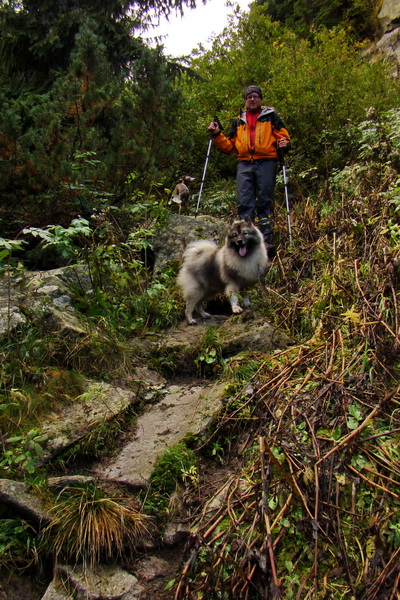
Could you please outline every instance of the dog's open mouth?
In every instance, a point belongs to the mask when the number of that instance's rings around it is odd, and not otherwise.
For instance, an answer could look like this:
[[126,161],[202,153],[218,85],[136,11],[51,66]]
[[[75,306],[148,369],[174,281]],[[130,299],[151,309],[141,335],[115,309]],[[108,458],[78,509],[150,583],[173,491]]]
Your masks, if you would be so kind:
[[247,251],[247,247],[245,246],[240,246],[239,249],[239,253],[241,257],[242,255],[242,257],[246,255]]

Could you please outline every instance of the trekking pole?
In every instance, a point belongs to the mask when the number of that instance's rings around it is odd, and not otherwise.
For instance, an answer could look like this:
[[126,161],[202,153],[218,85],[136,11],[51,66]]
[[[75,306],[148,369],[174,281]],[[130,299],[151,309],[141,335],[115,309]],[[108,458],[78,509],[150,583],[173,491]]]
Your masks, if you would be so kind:
[[[196,217],[199,209],[202,192],[206,173],[208,165],[209,158],[213,137],[211,133],[210,139],[208,145],[207,154],[204,168],[202,178],[199,194],[196,209],[195,215]],[[219,121],[217,116],[215,116],[213,120],[215,122],[219,125],[220,130],[222,130],[223,129]]]
[[290,244],[292,244],[292,234],[291,227],[290,210],[290,206],[288,192],[288,186],[286,174],[286,167],[283,148],[279,148],[278,151],[279,158],[283,173],[285,193],[286,204],[287,216],[288,225],[289,239]]

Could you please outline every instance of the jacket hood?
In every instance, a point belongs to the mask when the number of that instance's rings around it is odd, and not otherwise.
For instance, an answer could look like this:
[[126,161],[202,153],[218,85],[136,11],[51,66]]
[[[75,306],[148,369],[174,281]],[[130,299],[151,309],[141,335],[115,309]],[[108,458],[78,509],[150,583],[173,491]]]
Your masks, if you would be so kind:
[[[261,112],[258,117],[259,118],[264,115],[265,115],[275,111],[274,107],[268,106],[262,106],[261,108]],[[247,123],[247,119],[246,110],[243,110],[239,118],[245,123]]]

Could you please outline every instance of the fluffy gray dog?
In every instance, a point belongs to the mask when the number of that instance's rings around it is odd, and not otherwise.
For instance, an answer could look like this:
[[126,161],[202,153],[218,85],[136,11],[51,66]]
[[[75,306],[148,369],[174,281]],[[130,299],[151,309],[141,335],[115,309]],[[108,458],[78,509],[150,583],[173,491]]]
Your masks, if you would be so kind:
[[[235,221],[228,230],[224,245],[219,248],[214,242],[207,240],[201,240],[190,243],[183,254],[183,262],[178,275],[177,281],[182,290],[186,305],[185,315],[189,325],[197,324],[192,314],[197,311],[201,318],[207,318],[211,316],[204,310],[202,304],[207,301],[222,293],[228,297],[233,313],[241,313],[244,309],[239,305],[238,293],[251,287],[268,271],[269,260],[263,238],[260,232],[253,224],[249,216],[243,219]],[[246,307],[250,305],[249,299],[246,294],[243,298],[243,303]]]

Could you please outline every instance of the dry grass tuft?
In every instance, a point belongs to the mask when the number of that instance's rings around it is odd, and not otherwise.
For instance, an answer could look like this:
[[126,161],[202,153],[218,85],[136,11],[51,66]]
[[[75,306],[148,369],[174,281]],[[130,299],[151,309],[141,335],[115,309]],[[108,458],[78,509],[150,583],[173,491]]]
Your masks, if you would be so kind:
[[66,487],[59,494],[57,503],[52,510],[54,516],[52,522],[45,530],[43,534],[43,542],[57,559],[61,558],[76,563],[82,563],[92,569],[96,564],[115,560],[134,551],[141,536],[147,531],[146,526],[147,517],[132,507],[124,503],[121,499],[106,497],[102,491],[94,485],[90,484],[80,487]]

